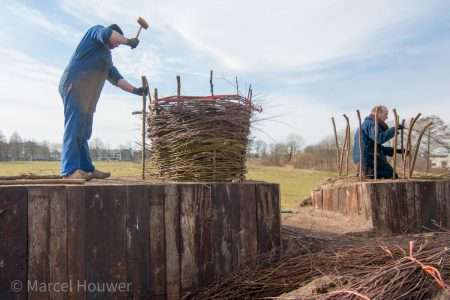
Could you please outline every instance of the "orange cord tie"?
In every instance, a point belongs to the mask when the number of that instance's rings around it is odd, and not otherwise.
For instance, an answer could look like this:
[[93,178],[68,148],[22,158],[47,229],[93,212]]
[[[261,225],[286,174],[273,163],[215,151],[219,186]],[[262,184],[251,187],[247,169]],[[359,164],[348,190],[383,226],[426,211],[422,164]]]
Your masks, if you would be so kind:
[[423,271],[431,276],[435,281],[439,288],[443,289],[447,289],[446,284],[442,278],[441,274],[438,269],[432,266],[423,264],[423,263],[416,259],[413,255],[414,241],[410,241],[409,244],[409,254],[406,258],[416,263],[421,267]]
[[366,296],[355,291],[349,290],[343,289],[345,290],[340,290],[329,293],[328,295],[332,295],[339,294],[343,293],[350,294],[360,297],[362,299],[367,300],[371,300],[370,298]]

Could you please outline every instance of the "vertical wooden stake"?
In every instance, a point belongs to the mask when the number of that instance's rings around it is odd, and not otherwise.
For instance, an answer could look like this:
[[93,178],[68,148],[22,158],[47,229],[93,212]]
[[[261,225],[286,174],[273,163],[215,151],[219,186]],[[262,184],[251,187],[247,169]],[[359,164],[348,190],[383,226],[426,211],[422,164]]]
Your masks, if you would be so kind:
[[428,130],[427,139],[427,173],[430,172],[431,166],[431,158],[430,160],[431,152],[431,129]]
[[363,174],[362,161],[363,157],[362,140],[362,125],[360,112],[361,111],[357,110],[357,114],[359,125],[358,132],[358,136],[359,154],[359,177],[360,181],[363,181]]
[[349,166],[349,155],[351,142],[350,139],[351,139],[350,134],[350,124],[348,116],[345,114],[343,114],[344,119],[345,117],[346,123],[346,145],[347,145],[345,153],[346,169],[346,176],[348,176]]
[[393,178],[396,179],[397,175],[396,177],[397,171],[396,173],[397,154],[397,149],[398,131],[399,121],[399,117],[395,108],[393,110],[395,124],[395,128],[393,144]]
[[378,164],[377,160],[378,154],[377,156],[378,146],[378,120],[379,106],[377,106],[375,111],[374,122],[375,120],[374,137],[374,178],[376,181],[377,177],[377,168]]
[[177,84],[177,97],[180,97],[181,95],[181,80],[180,75],[178,75],[176,76]]
[[210,88],[211,96],[214,96],[214,92],[213,77],[213,70],[211,70],[210,73]]
[[[418,113],[415,118],[412,118],[410,123],[410,127],[408,131],[407,144],[407,150],[406,160],[408,165],[408,169],[409,171],[407,174],[409,179],[412,173],[411,170],[412,165],[411,167],[412,160],[411,162],[412,146],[412,133],[415,125],[418,119],[420,118],[421,114],[422,113]],[[406,168],[404,166],[404,172],[406,172]]]
[[238,78],[237,75],[235,79],[236,85],[236,94],[239,95],[239,85]]
[[340,165],[339,173],[340,177],[343,173],[344,160],[348,146],[348,127],[346,127],[344,139],[344,143],[341,152],[339,167]]
[[[142,179],[145,180],[145,160],[146,140],[146,95],[144,92],[142,102],[142,149],[141,147],[142,153],[141,157],[142,163]],[[144,89],[148,89],[148,82],[145,76],[142,76],[142,86]]]
[[156,87],[154,90],[154,100],[156,104],[158,101],[158,90]]
[[411,166],[409,170],[409,178],[412,177],[414,170],[416,162],[417,157],[419,150],[422,138],[425,132],[431,127],[433,123],[431,122],[430,122],[423,128],[419,135],[413,159]]
[[340,148],[338,138],[335,121],[334,117],[331,118],[334,132],[336,148],[336,168],[339,175],[340,175]]

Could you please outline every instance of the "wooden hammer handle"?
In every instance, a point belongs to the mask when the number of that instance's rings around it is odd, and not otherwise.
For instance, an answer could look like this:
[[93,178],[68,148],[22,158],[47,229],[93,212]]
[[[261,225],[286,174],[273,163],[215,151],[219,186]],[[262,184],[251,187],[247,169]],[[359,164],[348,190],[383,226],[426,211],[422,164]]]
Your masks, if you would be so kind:
[[141,26],[140,26],[136,36],[136,38],[137,40],[143,27]]

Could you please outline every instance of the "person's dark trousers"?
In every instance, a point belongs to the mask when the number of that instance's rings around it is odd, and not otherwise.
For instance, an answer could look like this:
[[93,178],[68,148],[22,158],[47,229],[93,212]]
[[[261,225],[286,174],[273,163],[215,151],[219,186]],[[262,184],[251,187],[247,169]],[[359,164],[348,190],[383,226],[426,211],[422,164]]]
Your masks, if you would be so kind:
[[[377,179],[391,179],[398,178],[398,174],[394,174],[393,169],[390,164],[386,161],[380,161],[377,167]],[[372,165],[364,165],[363,163],[363,173],[366,178],[374,179],[374,166]]]

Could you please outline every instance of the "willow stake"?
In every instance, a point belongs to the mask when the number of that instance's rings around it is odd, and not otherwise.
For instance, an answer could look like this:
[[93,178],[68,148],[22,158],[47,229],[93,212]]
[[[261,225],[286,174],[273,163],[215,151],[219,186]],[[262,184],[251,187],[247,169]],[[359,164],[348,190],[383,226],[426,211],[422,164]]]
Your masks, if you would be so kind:
[[336,167],[339,174],[340,176],[340,148],[338,138],[335,121],[334,117],[331,118],[334,132],[336,148]]
[[362,127],[360,111],[358,110],[356,110],[359,124],[358,135],[359,154],[359,177],[360,181],[363,181],[363,177],[362,160],[363,155],[362,142]]
[[396,174],[397,152],[397,142],[398,136],[397,138],[398,133],[399,117],[395,108],[393,110],[395,125],[395,129],[393,145],[393,177],[394,179],[397,177]]
[[377,179],[377,167],[378,163],[377,160],[378,142],[378,118],[379,106],[377,106],[375,112],[374,121],[375,119],[374,138],[374,164],[373,162],[374,168],[374,179]]

